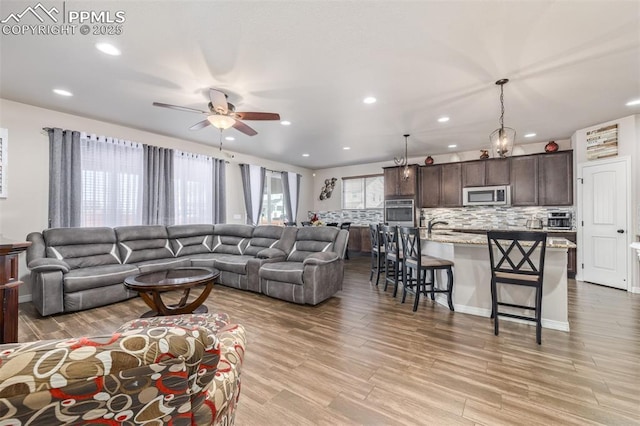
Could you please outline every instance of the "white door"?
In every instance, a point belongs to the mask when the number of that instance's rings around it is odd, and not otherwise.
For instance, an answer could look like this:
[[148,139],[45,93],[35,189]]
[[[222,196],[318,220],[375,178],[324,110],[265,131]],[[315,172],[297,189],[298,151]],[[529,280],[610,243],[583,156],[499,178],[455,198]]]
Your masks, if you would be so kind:
[[627,289],[627,262],[628,254],[627,231],[628,194],[627,190],[628,180],[627,161],[616,161],[597,165],[586,165],[582,168],[583,184],[583,251],[583,280],[616,288]]

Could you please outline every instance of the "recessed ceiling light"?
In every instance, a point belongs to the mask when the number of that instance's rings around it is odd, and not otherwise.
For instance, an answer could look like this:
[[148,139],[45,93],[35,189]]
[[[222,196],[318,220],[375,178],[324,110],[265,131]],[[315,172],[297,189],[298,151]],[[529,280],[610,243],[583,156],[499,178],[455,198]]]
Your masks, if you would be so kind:
[[59,95],[69,97],[74,95],[70,92],[66,90],[62,89],[53,89],[53,92]]
[[631,101],[630,101],[626,103],[626,106],[633,106],[640,105],[640,99],[636,99]]
[[524,135],[525,138],[529,138],[537,136],[536,135],[536,133],[528,133]]
[[304,157],[308,157],[311,155],[307,153],[305,153],[301,155]]
[[447,122],[451,119],[449,117],[445,116],[438,118],[438,120],[437,121],[441,123]]
[[342,148],[344,149],[342,150],[350,150],[351,148],[347,146]]
[[287,126],[291,125],[291,122],[286,120],[282,120],[284,121],[281,121],[281,125]]
[[234,141],[235,139],[236,138],[232,136],[229,136],[225,137],[225,140],[230,141]]
[[371,96],[364,98],[363,101],[365,104],[372,104],[376,102],[378,100],[374,97]]
[[117,56],[121,55],[121,51],[117,48],[111,44],[102,42],[103,43],[97,43],[95,46],[97,49],[106,54],[113,56]]
[[448,148],[455,148],[458,146],[455,144],[452,144],[448,145]]

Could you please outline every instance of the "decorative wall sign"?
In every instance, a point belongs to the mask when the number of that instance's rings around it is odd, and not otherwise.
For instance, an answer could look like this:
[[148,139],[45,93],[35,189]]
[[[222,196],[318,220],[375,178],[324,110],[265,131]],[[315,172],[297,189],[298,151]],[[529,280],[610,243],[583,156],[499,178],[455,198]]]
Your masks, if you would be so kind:
[[8,130],[0,127],[0,198],[6,198],[8,194],[7,182],[7,178],[8,170],[7,172],[8,158]]
[[587,160],[592,160],[614,156],[618,155],[618,127],[617,123],[612,125],[586,132],[587,154]]

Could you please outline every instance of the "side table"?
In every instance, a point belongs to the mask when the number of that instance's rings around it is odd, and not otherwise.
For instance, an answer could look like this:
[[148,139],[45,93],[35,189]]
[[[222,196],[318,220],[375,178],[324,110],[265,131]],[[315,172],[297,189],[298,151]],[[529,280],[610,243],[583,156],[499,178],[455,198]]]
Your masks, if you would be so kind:
[[0,343],[15,343],[18,339],[18,304],[19,286],[23,283],[19,280],[18,267],[18,255],[30,246],[32,242],[17,242],[0,239],[0,300],[2,304],[2,310],[0,313]]

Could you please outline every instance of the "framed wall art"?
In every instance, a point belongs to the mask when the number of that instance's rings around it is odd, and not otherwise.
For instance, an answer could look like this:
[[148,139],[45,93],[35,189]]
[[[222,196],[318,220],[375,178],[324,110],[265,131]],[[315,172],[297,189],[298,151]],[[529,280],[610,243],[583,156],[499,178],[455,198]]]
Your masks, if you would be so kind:
[[7,198],[8,192],[7,182],[7,178],[8,170],[7,172],[8,158],[8,130],[0,127],[0,198]]
[[587,153],[587,160],[594,160],[618,155],[618,125],[616,124],[589,131],[586,134],[586,139],[587,145],[586,149]]

